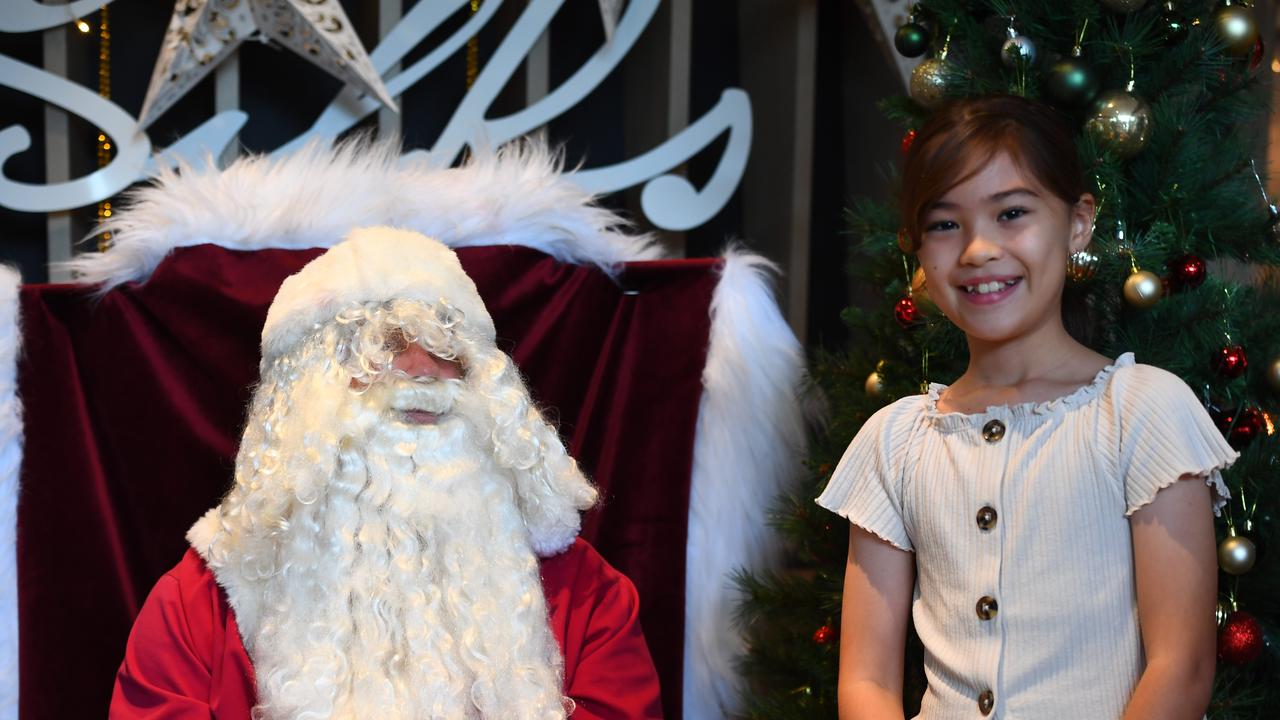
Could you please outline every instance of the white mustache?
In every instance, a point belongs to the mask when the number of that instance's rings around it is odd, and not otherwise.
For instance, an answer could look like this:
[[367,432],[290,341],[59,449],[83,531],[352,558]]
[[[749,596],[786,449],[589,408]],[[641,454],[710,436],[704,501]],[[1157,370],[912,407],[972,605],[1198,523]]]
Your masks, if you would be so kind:
[[462,389],[462,380],[449,379],[429,382],[397,381],[389,388],[386,403],[387,408],[394,411],[420,410],[443,416],[452,410]]

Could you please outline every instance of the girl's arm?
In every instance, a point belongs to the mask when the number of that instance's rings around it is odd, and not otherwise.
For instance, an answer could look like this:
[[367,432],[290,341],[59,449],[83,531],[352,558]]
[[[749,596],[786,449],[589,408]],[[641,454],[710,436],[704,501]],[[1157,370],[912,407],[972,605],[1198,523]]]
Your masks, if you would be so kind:
[[1210,492],[1202,478],[1188,475],[1156,494],[1152,502],[1136,511],[1131,517],[1139,621],[1147,664],[1124,715],[1124,720],[1174,719],[1200,720],[1210,700],[1215,662],[1214,610],[1217,588],[1217,569],[1214,530],[1210,504]]
[[905,639],[914,581],[914,553],[897,548],[853,524],[850,529],[850,544],[843,591],[838,695],[840,720],[903,720],[902,692]]

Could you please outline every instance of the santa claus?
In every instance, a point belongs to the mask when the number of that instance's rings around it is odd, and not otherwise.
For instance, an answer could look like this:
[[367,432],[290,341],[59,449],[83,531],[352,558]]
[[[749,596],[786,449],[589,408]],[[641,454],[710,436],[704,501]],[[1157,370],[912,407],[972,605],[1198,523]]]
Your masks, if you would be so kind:
[[580,515],[598,496],[535,406],[510,359],[496,348],[494,322],[452,250],[419,234],[387,228],[361,229],[284,281],[268,313],[262,336],[261,374],[236,460],[234,487],[187,534],[192,547],[176,567],[159,580],[136,620],[116,682],[111,718],[636,718],[661,716],[657,678],[638,623],[634,586],[578,537]]

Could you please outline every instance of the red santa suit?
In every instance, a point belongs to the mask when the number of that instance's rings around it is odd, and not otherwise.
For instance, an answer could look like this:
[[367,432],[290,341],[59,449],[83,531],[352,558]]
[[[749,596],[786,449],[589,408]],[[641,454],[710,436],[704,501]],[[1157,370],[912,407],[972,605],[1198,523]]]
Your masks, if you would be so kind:
[[[114,720],[247,720],[256,698],[253,668],[224,593],[198,553],[191,548],[178,565],[159,580],[136,619],[116,681],[109,715]],[[638,623],[638,596],[631,582],[603,559],[587,542],[577,538],[565,552],[541,560],[541,577],[549,613],[549,625],[564,657],[564,694],[576,702],[572,720],[661,718],[658,677]]]

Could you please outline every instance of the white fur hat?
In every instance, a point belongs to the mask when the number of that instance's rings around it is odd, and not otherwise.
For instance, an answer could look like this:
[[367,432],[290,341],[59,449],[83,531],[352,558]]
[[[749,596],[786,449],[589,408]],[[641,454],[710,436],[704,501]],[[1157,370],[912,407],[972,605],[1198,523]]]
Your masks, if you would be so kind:
[[353,303],[405,299],[434,303],[443,299],[464,314],[463,325],[492,344],[496,335],[494,324],[473,282],[463,269],[455,253],[444,244],[413,231],[384,227],[368,227],[353,229],[345,239],[284,280],[268,311],[262,334],[263,357],[274,357],[288,353],[295,345],[320,325],[333,320],[339,312]]

